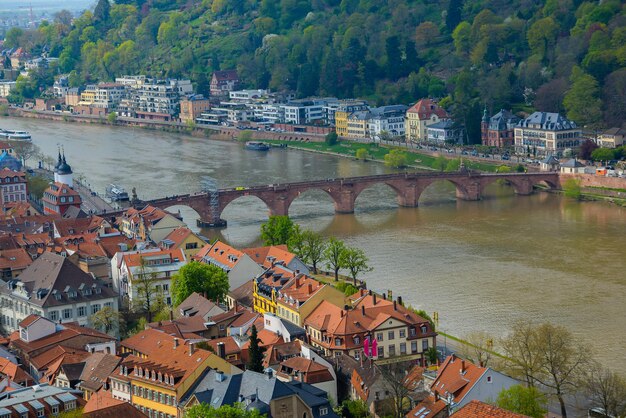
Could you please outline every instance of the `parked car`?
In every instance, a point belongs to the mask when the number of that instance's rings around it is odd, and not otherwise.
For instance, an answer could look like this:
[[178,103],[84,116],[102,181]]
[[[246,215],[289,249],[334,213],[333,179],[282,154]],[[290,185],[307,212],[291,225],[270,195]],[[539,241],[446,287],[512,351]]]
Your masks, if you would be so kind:
[[475,157],[478,156],[478,152],[476,150],[472,150],[471,155]]
[[502,155],[502,160],[510,160],[510,156],[505,154],[506,155]]

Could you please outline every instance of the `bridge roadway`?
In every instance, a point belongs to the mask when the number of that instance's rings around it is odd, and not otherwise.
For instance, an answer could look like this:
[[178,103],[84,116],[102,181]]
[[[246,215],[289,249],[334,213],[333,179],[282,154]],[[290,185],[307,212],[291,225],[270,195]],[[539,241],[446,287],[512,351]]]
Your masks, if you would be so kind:
[[270,215],[287,215],[290,205],[300,194],[312,189],[324,190],[334,202],[336,213],[354,213],[354,204],[357,197],[363,190],[376,184],[386,184],[396,192],[398,205],[409,207],[416,207],[420,196],[424,189],[434,182],[443,180],[452,182],[455,186],[457,198],[465,200],[479,200],[485,187],[496,180],[501,179],[508,181],[518,195],[528,195],[532,193],[535,185],[542,182],[553,188],[560,188],[558,173],[552,172],[526,173],[481,173],[464,170],[456,172],[409,172],[367,176],[306,181],[219,189],[211,205],[211,197],[209,192],[170,196],[145,202],[147,204],[164,209],[177,205],[192,207],[199,215],[198,225],[204,227],[220,227],[226,225],[226,221],[220,218],[226,206],[238,198],[245,196],[255,196],[267,205]]

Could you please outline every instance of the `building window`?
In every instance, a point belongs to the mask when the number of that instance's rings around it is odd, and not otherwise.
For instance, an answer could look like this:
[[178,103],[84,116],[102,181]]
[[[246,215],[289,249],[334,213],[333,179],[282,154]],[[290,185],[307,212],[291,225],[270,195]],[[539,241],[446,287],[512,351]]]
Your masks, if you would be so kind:
[[57,321],[58,319],[58,311],[50,311],[48,315],[49,315],[49,319],[53,321]]
[[389,331],[388,334],[388,339],[391,340],[389,341],[394,340],[395,336],[395,332],[393,331]]
[[79,306],[77,309],[77,315],[78,317],[82,317],[86,316],[86,307],[84,306]]
[[399,329],[399,337],[402,338],[406,338],[406,331],[405,329],[401,329],[400,331]]
[[52,408],[52,413],[53,415],[57,415],[59,413],[59,409],[58,405],[53,405]]
[[488,383],[492,383],[492,378],[491,376],[487,376],[487,381]]
[[101,307],[100,308],[100,304],[93,304],[95,305],[91,305],[91,313],[92,315],[95,314],[100,311]]
[[329,414],[328,413],[328,409],[327,407],[324,407],[320,408],[320,414],[321,416]]
[[72,310],[71,308],[69,309],[64,309],[63,312],[63,319],[71,319],[72,317]]
[[411,353],[417,353],[417,341],[412,341],[411,344]]
[[427,339],[423,340],[422,341],[422,351],[427,351],[429,348],[429,340]]
[[426,325],[422,325],[421,328],[421,332],[423,333],[427,333],[428,330]]
[[377,332],[376,338],[378,342],[383,341],[383,334],[384,333],[380,332],[378,334]]
[[391,357],[395,356],[396,352],[395,354],[395,345],[390,345],[388,348],[390,358]]
[[400,354],[402,355],[406,354],[406,343],[400,343]]
[[384,356],[384,347],[380,346],[378,348],[378,358],[383,358]]

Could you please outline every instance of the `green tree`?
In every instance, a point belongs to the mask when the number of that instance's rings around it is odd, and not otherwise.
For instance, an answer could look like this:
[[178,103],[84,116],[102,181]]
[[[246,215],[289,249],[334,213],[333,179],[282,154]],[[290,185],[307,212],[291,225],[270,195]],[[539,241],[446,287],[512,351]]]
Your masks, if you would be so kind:
[[438,351],[436,347],[430,347],[426,350],[425,354],[426,358],[431,365],[436,365],[438,360]]
[[133,310],[147,315],[147,321],[152,322],[154,314],[162,309],[164,304],[164,296],[162,290],[156,287],[157,276],[156,272],[152,271],[146,265],[145,259],[142,257],[140,261],[140,268],[138,274],[134,275],[132,280],[133,286],[136,290],[136,298],[133,299]]
[[337,133],[334,131],[330,132],[325,136],[325,143],[330,146],[336,145],[337,144],[339,139]]
[[266,417],[266,415],[261,415],[256,409],[246,410],[241,404],[229,405],[223,405],[218,408],[214,408],[205,403],[201,403],[184,410],[184,418],[259,418]]
[[602,114],[601,109],[602,103],[599,97],[600,92],[598,82],[593,76],[586,74],[578,67],[573,67],[571,79],[572,85],[565,95],[563,102],[568,117],[579,124],[585,126],[596,126],[601,119]]
[[471,46],[470,33],[471,35],[471,26],[467,21],[463,21],[455,28],[452,34],[454,44],[457,54],[461,55],[465,55],[469,53]]
[[117,113],[113,111],[107,115],[107,121],[110,123],[115,124],[115,123],[117,120]]
[[94,10],[94,20],[99,23],[103,24],[107,24],[110,16],[110,11],[111,7],[109,1],[110,0],[99,0]]
[[384,156],[384,164],[389,167],[397,168],[401,168],[407,166],[407,157],[405,152],[401,150],[397,149],[392,149],[389,153]]
[[363,250],[358,248],[348,247],[342,252],[342,259],[341,263],[345,268],[349,270],[351,279],[356,287],[357,281],[357,277],[362,273],[372,271],[372,269],[369,265],[369,260],[365,254]]
[[306,262],[310,263],[313,268],[313,273],[317,275],[317,268],[318,264],[323,258],[324,253],[326,246],[325,242],[321,235],[313,231],[309,230],[305,230],[302,234],[303,238],[304,253]]
[[501,165],[496,168],[496,172],[499,173],[510,173],[511,171],[511,167],[507,165]]
[[340,269],[344,267],[343,262],[343,254],[346,249],[344,242],[334,237],[330,237],[327,245],[324,252],[324,258],[326,261],[326,267],[333,270],[334,274],[335,281],[338,281],[338,274]]
[[173,276],[172,283],[173,306],[177,306],[181,303],[190,295],[194,292],[202,294],[209,300],[220,301],[224,299],[229,289],[229,283],[227,273],[217,266],[201,263],[196,261],[192,261],[185,265]]
[[604,162],[606,162],[615,159],[615,150],[607,148],[596,148],[591,154],[591,159],[595,161]]
[[462,17],[462,13],[464,1],[462,0],[451,0],[449,3],[445,20],[446,25],[450,33],[458,26],[461,21]]
[[355,157],[357,160],[361,160],[365,161],[368,157],[368,152],[366,148],[358,148],[355,153]]
[[545,395],[536,387],[529,387],[521,385],[514,385],[507,389],[502,389],[498,395],[496,403],[497,406],[506,410],[534,418],[543,418],[547,411],[546,407],[547,399]]
[[565,196],[574,199],[579,200],[581,197],[581,191],[582,189],[580,180],[575,178],[568,178],[563,184],[563,188]]
[[105,306],[89,318],[91,325],[96,329],[108,334],[114,335],[116,336],[123,332],[124,324],[125,324],[123,316],[119,311],[115,311],[112,307]]
[[287,243],[289,251],[293,253],[302,260],[304,260],[306,255],[306,248],[304,240],[304,233],[298,224],[294,224],[293,228]]
[[251,330],[249,341],[250,344],[248,353],[249,355],[249,360],[247,366],[247,370],[255,371],[261,373],[264,371],[263,364],[263,354],[266,349],[260,346],[260,340],[257,335],[257,330],[255,325],[252,325]]
[[528,44],[533,53],[537,54],[541,59],[545,58],[550,48],[554,45],[559,29],[558,25],[551,17],[547,17],[537,20],[532,24],[527,33]]
[[355,400],[344,400],[340,406],[341,410],[341,416],[345,418],[367,418],[371,417],[367,404],[361,399]]
[[289,240],[292,236],[294,232],[295,225],[291,219],[286,215],[274,215],[269,217],[269,220],[261,225],[261,236],[264,241],[265,245],[279,245],[288,244]]
[[460,159],[458,158],[454,158],[456,159],[452,159],[448,160],[446,166],[445,171],[450,172],[458,171],[460,168]]

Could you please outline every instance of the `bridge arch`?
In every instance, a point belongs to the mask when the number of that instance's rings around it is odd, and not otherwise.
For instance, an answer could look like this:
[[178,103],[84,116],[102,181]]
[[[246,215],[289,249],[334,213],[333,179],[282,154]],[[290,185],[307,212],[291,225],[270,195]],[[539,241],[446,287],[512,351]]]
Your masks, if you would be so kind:
[[402,189],[401,186],[392,181],[380,181],[376,182],[365,183],[354,188],[354,194],[353,207],[355,207],[358,199],[363,193],[368,194],[368,192],[373,192],[377,189],[380,191],[386,190],[385,191],[389,190],[393,191],[395,195],[395,199],[398,206],[416,206],[407,202],[405,193]]
[[467,184],[454,178],[447,178],[443,177],[441,178],[433,178],[419,179],[417,188],[416,197],[416,201],[419,205],[419,201],[423,194],[425,190],[431,186],[436,183],[448,183],[452,184],[455,188],[455,197],[465,200],[477,200],[481,197],[474,194],[476,193],[471,193],[468,188]]
[[270,216],[273,215],[286,215],[286,213],[282,213],[280,209],[276,208],[273,202],[269,201],[265,196],[253,193],[237,195],[232,195],[226,196],[221,198],[219,204],[219,216],[221,217],[226,210],[233,202],[245,200],[252,202],[259,201],[263,203],[267,209]]
[[556,182],[551,179],[546,177],[547,178],[532,178],[532,186],[543,184],[547,185],[552,190],[561,188],[559,183],[558,185],[558,177],[556,177]]
[[510,185],[513,189],[516,195],[527,195],[533,193],[532,184],[528,179],[524,177],[508,176],[495,176],[491,177],[483,177],[481,180],[481,186],[484,191],[488,186],[497,182],[500,180],[503,180]]
[[[286,209],[288,213],[292,211],[295,202],[296,210],[303,212],[308,212],[313,213],[316,215],[329,213],[329,215],[334,213],[337,208],[337,202],[330,191],[321,187],[308,187],[288,194],[287,198],[285,200]],[[312,210],[308,207],[300,207],[308,204],[305,201],[315,199],[316,207]],[[332,207],[328,212],[324,206],[326,203]],[[320,208],[320,203],[322,207]]]

